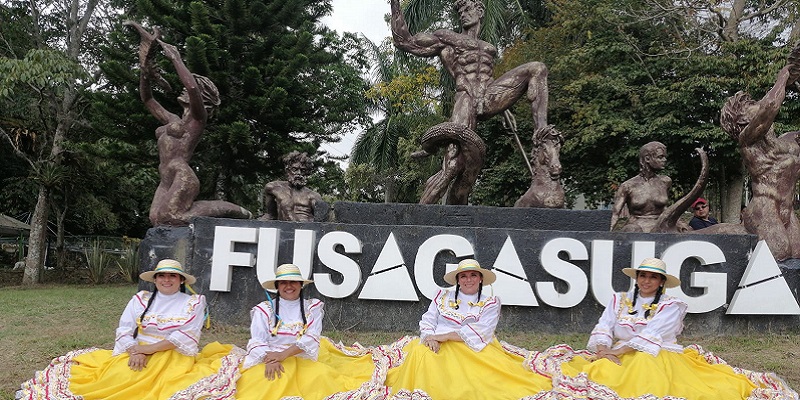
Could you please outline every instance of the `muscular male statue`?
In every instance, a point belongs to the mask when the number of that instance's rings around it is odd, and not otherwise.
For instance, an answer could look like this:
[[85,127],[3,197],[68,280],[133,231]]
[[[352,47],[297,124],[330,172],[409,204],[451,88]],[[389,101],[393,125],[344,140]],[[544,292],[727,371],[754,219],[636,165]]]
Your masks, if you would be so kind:
[[479,0],[456,0],[462,26],[463,33],[442,29],[431,32],[410,33],[400,8],[399,0],[391,0],[391,27],[395,46],[417,56],[428,57],[438,56],[444,66],[455,80],[456,88],[453,113],[449,121],[465,125],[470,129],[475,130],[478,119],[485,120],[504,111],[525,95],[530,102],[536,130],[545,127],[547,123],[548,90],[547,83],[548,68],[541,62],[530,62],[519,66],[493,80],[494,61],[497,55],[497,50],[493,45],[478,38],[484,11],[483,3]]
[[[473,147],[477,121],[487,119],[506,110],[525,95],[530,102],[536,131],[547,127],[547,106],[548,102],[547,69],[542,62],[530,62],[517,67],[494,79],[493,70],[497,49],[489,43],[479,39],[479,34],[484,11],[483,3],[479,0],[456,0],[463,32],[441,29],[435,31],[411,34],[400,8],[399,0],[391,0],[391,27],[395,46],[412,54],[424,57],[438,57],[449,73],[453,76],[456,85],[453,112],[449,121],[450,125],[433,126],[431,135],[439,138],[436,142],[438,146],[447,148],[442,170],[427,181],[424,195],[420,203],[428,204],[437,202],[449,188],[451,192],[447,200],[447,204],[466,204],[473,185],[484,162],[485,156],[462,158],[460,154],[477,155],[486,150],[482,142],[478,147]],[[428,145],[424,152],[414,153],[418,156],[425,156],[435,153]],[[450,134],[449,138],[442,137],[443,133]],[[455,124],[462,125],[460,129],[454,128]]]
[[263,202],[264,214],[258,220],[274,220],[307,222],[314,220],[314,207],[323,200],[318,193],[306,187],[307,177],[312,171],[313,163],[306,153],[294,151],[284,157],[285,169],[287,176],[287,181],[275,181],[267,183],[263,190]]
[[720,123],[722,127],[738,144],[745,165],[751,178],[752,198],[742,214],[743,223],[748,232],[756,234],[767,243],[776,259],[800,258],[800,222],[794,212],[793,199],[797,182],[800,177],[800,146],[798,142],[798,132],[788,132],[777,138],[773,123],[786,95],[786,88],[800,79],[800,45],[792,50],[787,65],[778,72],[774,86],[760,101],[754,101],[746,92],[738,92],[727,100],[721,111]]

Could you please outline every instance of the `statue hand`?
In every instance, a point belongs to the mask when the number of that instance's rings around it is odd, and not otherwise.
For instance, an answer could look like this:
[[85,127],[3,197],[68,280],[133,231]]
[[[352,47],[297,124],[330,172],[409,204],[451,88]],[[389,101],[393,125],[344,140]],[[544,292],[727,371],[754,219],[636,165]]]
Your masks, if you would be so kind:
[[165,42],[159,39],[158,42],[161,46],[164,51],[165,55],[172,60],[177,59],[175,58],[180,58],[180,54],[175,46],[171,44]]
[[517,125],[516,120],[514,116],[509,110],[505,110],[503,116],[503,127],[508,130],[512,132],[517,132]]
[[427,151],[423,150],[419,150],[411,154],[410,157],[413,159],[419,159],[424,158],[430,156],[430,155]]

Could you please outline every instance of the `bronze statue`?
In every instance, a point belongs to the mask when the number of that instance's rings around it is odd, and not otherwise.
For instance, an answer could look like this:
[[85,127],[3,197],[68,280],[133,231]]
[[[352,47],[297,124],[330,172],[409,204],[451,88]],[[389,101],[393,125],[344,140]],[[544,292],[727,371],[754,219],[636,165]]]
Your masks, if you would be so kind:
[[422,135],[421,144],[423,149],[412,154],[413,158],[426,157],[436,152],[439,147],[445,147],[442,169],[427,180],[425,188],[420,200],[419,204],[435,204],[448,192],[446,203],[451,204],[464,205],[468,203],[469,195],[484,163],[486,151],[485,144],[475,132],[463,125],[445,121],[430,128]]
[[639,159],[640,173],[634,177],[622,183],[618,188],[614,197],[612,209],[611,229],[614,229],[619,219],[623,217],[626,209],[628,214],[628,221],[621,230],[627,232],[651,232],[655,225],[656,220],[669,203],[669,190],[673,181],[667,176],[657,174],[665,167],[667,154],[666,146],[659,142],[654,141],[646,144],[640,148]]
[[775,133],[773,123],[785,97],[787,86],[793,85],[800,76],[800,45],[792,50],[787,65],[778,72],[774,86],[761,100],[755,101],[746,93],[741,91],[728,98],[721,111],[720,123],[722,127],[738,144],[745,165],[751,178],[752,199],[742,214],[743,223],[748,232],[757,234],[761,240],[765,240],[776,259],[800,258],[800,222],[794,212],[793,197],[800,172],[800,146],[797,141],[799,132],[790,132],[777,137]]
[[565,204],[565,194],[560,179],[562,169],[559,156],[561,147],[564,141],[563,135],[550,125],[536,131],[533,137],[533,145],[531,153],[531,168],[532,178],[531,185],[524,195],[515,202],[515,207],[563,208]]
[[273,181],[266,184],[262,194],[262,203],[264,214],[258,220],[269,220],[298,221],[305,222],[314,220],[314,212],[316,205],[323,200],[318,193],[306,187],[307,177],[313,171],[313,162],[307,154],[294,151],[283,157],[288,181]]
[[666,233],[690,231],[689,225],[680,220],[681,216],[702,193],[705,187],[709,170],[708,158],[706,152],[701,148],[696,149],[700,157],[701,163],[701,171],[697,181],[689,192],[669,207],[669,191],[673,180],[667,176],[657,174],[665,168],[667,152],[665,144],[654,141],[641,146],[639,153],[640,174],[622,183],[618,188],[613,200],[612,209],[611,230],[615,230],[617,224],[621,218],[627,217],[627,221],[619,230],[625,232]]
[[[438,56],[443,65],[454,78],[456,89],[450,123],[464,125],[462,132],[475,132],[478,119],[485,120],[506,110],[525,95],[530,102],[535,130],[547,127],[547,106],[548,102],[547,69],[542,62],[530,62],[517,67],[494,79],[493,70],[497,49],[489,43],[478,38],[484,11],[483,3],[479,0],[455,0],[461,19],[463,33],[445,29],[411,34],[400,8],[399,0],[391,0],[391,27],[395,46],[417,56],[428,57]],[[471,183],[468,193],[448,196],[448,204],[466,204],[471,187]],[[479,170],[485,160],[470,160],[471,165],[477,165]],[[448,148],[447,153],[457,153],[456,149]],[[444,163],[452,162],[453,156],[448,160],[446,155]],[[441,178],[430,177],[435,181]]]
[[[187,225],[192,217],[201,216],[239,218],[249,219],[253,216],[248,210],[227,201],[195,201],[200,185],[199,180],[189,164],[191,158],[207,122],[209,111],[220,104],[219,93],[213,82],[206,77],[191,73],[184,64],[178,51],[174,46],[160,40],[158,29],[151,34],[136,23],[130,21],[125,24],[137,30],[141,37],[139,59],[141,71],[140,80],[140,96],[149,112],[160,121],[163,125],[156,129],[156,135],[159,154],[159,170],[160,180],[151,205],[149,217],[153,226],[164,225],[182,226]],[[155,42],[159,44],[165,55],[172,63],[184,87],[183,93],[177,99],[183,107],[183,114],[179,116],[168,111],[154,99],[151,86],[153,81],[164,87],[168,86],[156,69],[153,61],[156,53]]]

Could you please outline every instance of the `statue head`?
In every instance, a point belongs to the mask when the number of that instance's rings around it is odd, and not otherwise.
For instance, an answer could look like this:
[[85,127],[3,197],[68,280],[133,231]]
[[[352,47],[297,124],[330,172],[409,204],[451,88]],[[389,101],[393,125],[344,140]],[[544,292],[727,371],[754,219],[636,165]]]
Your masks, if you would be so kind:
[[750,122],[750,117],[748,113],[749,108],[757,103],[745,92],[740,91],[727,99],[721,111],[720,124],[723,130],[731,136],[734,140],[738,141],[739,135]]
[[287,179],[290,185],[297,187],[304,187],[307,183],[307,177],[312,172],[314,164],[311,158],[305,153],[301,153],[297,151],[293,151],[283,157]]
[[467,28],[473,26],[479,23],[484,16],[485,8],[482,0],[455,0],[455,4],[461,19],[462,27]]
[[547,125],[536,130],[533,135],[531,155],[531,161],[535,170],[541,169],[546,170],[551,179],[558,180],[562,172],[562,167],[560,161],[560,151],[564,141],[563,135],[552,125]]
[[653,141],[641,146],[639,153],[639,159],[640,171],[645,172],[653,172],[662,170],[665,167],[667,151],[666,153],[666,147],[662,142]]
[[[195,80],[202,95],[203,102],[206,109],[212,109],[220,105],[221,101],[220,100],[219,92],[215,84],[208,77],[192,73]],[[184,105],[189,105],[189,100],[188,93],[185,88],[178,98],[179,102]]]

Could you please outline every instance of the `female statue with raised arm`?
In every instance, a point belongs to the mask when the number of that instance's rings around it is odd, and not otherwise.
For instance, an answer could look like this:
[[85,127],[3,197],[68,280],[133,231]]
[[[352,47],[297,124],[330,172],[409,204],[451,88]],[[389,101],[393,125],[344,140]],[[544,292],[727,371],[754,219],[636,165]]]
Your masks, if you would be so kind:
[[[139,56],[141,72],[140,79],[140,96],[149,112],[163,124],[155,130],[159,154],[159,169],[160,181],[153,198],[149,215],[152,225],[187,225],[192,217],[199,216],[221,217],[249,219],[253,216],[248,210],[227,201],[194,201],[199,192],[200,183],[189,162],[206,126],[210,111],[220,104],[219,92],[211,80],[203,76],[191,73],[182,60],[180,54],[174,46],[158,39],[158,30],[151,34],[134,21],[125,23],[137,30],[141,37]],[[156,42],[161,46],[165,55],[172,63],[184,87],[183,93],[177,98],[183,109],[182,115],[177,115],[168,111],[154,98],[151,85],[155,80],[161,85],[166,85],[155,69],[153,62]]]

